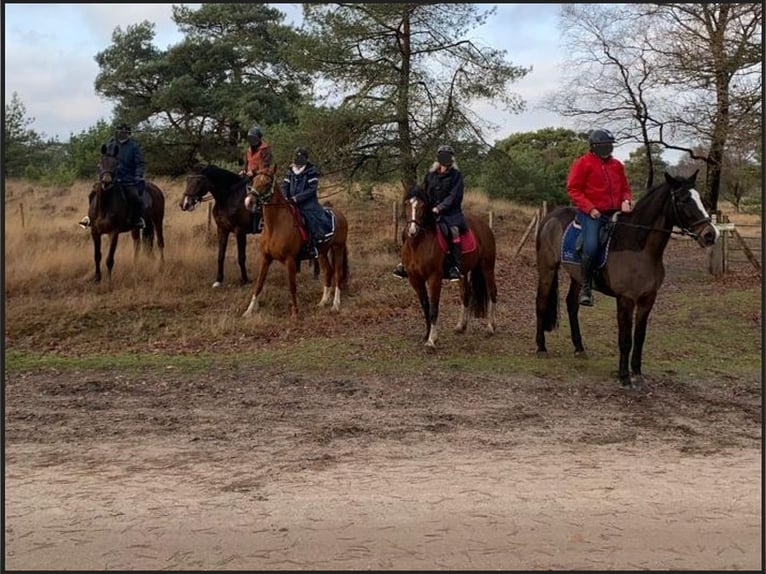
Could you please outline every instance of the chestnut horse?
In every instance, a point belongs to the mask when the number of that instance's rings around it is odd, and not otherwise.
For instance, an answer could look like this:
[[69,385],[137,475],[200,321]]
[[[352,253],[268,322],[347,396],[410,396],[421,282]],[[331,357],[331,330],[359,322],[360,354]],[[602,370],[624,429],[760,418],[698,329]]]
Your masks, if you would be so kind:
[[[404,240],[401,250],[401,260],[407,271],[409,282],[417,294],[426,323],[425,345],[433,349],[438,337],[437,326],[442,282],[444,278],[446,251],[440,244],[435,216],[432,211],[433,204],[428,196],[418,184],[402,182],[405,192],[405,212],[408,218],[403,234]],[[483,219],[465,212],[465,219],[475,243],[473,250],[462,252],[460,289],[462,305],[461,314],[455,329],[456,334],[465,332],[470,314],[478,318],[487,317],[487,327],[489,334],[494,334],[497,293],[495,278],[496,245],[493,231]]]
[[146,253],[152,253],[155,235],[160,253],[160,266],[164,261],[164,239],[163,226],[165,199],[162,190],[152,182],[146,182],[144,192],[142,196],[145,225],[143,232],[130,224],[130,212],[124,189],[115,180],[118,164],[116,147],[110,154],[106,145],[102,145],[101,156],[98,165],[98,182],[94,185],[88,214],[94,249],[95,272],[94,280],[97,284],[101,279],[101,238],[105,233],[111,237],[106,259],[107,277],[110,282],[116,250],[120,233],[130,231],[134,244],[134,261],[137,257],[142,242]]
[[[271,263],[276,260],[284,264],[286,268],[291,301],[290,314],[292,319],[297,319],[299,315],[296,280],[299,258],[304,240],[298,223],[300,216],[296,206],[285,198],[277,181],[271,186],[261,181],[261,176],[255,176],[253,187],[249,190],[245,204],[249,210],[262,209],[263,217],[263,228],[260,238],[260,263],[256,282],[250,303],[243,315],[249,316],[258,309],[263,287]],[[326,210],[330,211],[334,220],[334,228],[331,238],[318,245],[319,266],[322,274],[323,294],[318,306],[328,305],[332,300],[332,310],[339,311],[341,302],[341,291],[345,286],[348,276],[348,252],[347,247],[348,225],[346,218],[338,209],[325,206]]]
[[[637,202],[631,213],[617,215],[613,223],[606,261],[594,275],[593,289],[616,299],[619,354],[619,379],[623,386],[634,386],[628,369],[631,350],[630,368],[636,377],[641,376],[643,346],[645,341],[648,318],[664,278],[663,253],[673,232],[693,237],[702,248],[714,245],[719,235],[694,188],[697,172],[690,177],[673,177],[666,173],[664,182],[648,190]],[[544,333],[557,327],[559,288],[558,269],[562,265],[571,278],[566,301],[572,342],[576,356],[585,355],[578,317],[581,284],[580,265],[573,248],[567,248],[565,242],[568,228],[575,218],[576,209],[572,207],[558,207],[545,216],[541,222],[536,239],[536,249],[538,280],[536,302],[537,329],[536,338],[538,356],[547,356]],[[562,261],[562,252],[568,259]]]

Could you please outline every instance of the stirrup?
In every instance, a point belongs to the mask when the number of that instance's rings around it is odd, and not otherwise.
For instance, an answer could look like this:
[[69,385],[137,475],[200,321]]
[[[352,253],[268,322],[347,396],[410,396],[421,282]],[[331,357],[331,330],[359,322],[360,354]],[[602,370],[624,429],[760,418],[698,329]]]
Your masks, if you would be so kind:
[[141,217],[135,222],[134,222],[133,226],[139,229],[143,229],[146,227],[144,219]]
[[86,229],[91,226],[91,222],[89,216],[86,215],[85,217],[80,220],[79,225],[81,228]]

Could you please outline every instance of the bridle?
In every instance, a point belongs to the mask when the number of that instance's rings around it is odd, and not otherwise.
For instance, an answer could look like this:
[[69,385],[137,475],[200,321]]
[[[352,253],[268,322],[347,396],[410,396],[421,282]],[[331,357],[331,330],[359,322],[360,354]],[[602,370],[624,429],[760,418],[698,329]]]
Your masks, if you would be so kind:
[[700,235],[690,229],[704,223],[710,223],[712,219],[708,216],[704,217],[692,223],[682,224],[678,206],[678,201],[675,188],[671,187],[669,189],[674,218],[677,223],[674,227],[678,227],[681,231],[677,231],[671,227],[671,229],[665,229],[622,221],[616,219],[613,221],[615,225],[619,225],[654,231],[691,237],[696,240],[700,240]]
[[207,198],[205,197],[210,191],[207,177],[201,174],[187,175],[187,189],[190,182],[194,181],[198,182],[202,182],[202,184],[197,186],[196,189],[203,189],[202,193],[188,194],[184,193],[185,197],[189,197],[192,201],[192,206],[206,201],[210,201],[213,197]]

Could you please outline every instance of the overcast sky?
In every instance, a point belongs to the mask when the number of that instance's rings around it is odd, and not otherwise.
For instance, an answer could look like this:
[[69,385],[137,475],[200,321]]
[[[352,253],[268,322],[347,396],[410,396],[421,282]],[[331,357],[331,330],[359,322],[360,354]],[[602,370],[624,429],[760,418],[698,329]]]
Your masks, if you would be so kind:
[[[101,99],[94,91],[94,82],[99,70],[93,56],[110,46],[112,32],[119,25],[124,31],[127,26],[147,20],[155,24],[155,46],[164,49],[179,42],[182,37],[171,17],[173,4],[38,4],[4,3],[4,101],[7,105],[15,91],[24,105],[29,118],[34,118],[32,129],[47,137],[57,137],[62,141],[89,128],[100,119],[110,120],[113,102]],[[528,105],[525,112],[510,114],[488,105],[477,105],[474,109],[483,117],[500,126],[496,132],[489,134],[488,141],[504,138],[513,133],[531,131],[548,127],[570,127],[563,118],[541,108],[542,98],[558,86],[563,58],[557,28],[559,4],[499,4],[495,13],[483,27],[472,30],[470,37],[485,45],[506,51],[506,58],[515,65],[533,68],[524,79],[510,85],[510,90],[521,95]],[[286,23],[301,23],[301,4],[272,4],[286,15]],[[623,160],[627,155],[618,148],[615,154]],[[186,4],[194,9],[200,4]]]

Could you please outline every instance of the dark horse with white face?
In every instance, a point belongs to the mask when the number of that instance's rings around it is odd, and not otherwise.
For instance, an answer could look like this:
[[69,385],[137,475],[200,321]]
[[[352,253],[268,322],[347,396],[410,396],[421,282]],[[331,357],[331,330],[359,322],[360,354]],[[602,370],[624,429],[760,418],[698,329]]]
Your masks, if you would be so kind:
[[218,241],[218,251],[216,279],[212,286],[216,288],[221,287],[224,276],[224,264],[229,235],[233,233],[237,240],[238,262],[241,274],[240,284],[244,285],[250,282],[246,267],[246,251],[247,235],[257,231],[254,227],[254,214],[245,208],[244,203],[247,191],[248,178],[211,164],[204,166],[198,164],[190,168],[191,173],[187,178],[186,187],[180,205],[182,211],[192,211],[199,202],[210,192],[214,200],[212,214],[217,227]]
[[110,235],[110,243],[106,261],[108,279],[110,280],[120,232],[130,232],[134,243],[134,259],[138,256],[141,237],[146,252],[151,254],[155,235],[160,253],[160,265],[164,260],[164,241],[163,226],[165,199],[162,190],[152,182],[146,182],[143,196],[145,227],[142,235],[140,230],[130,225],[129,208],[124,189],[115,181],[118,164],[116,149],[110,154],[104,144],[101,149],[101,156],[98,166],[98,181],[92,189],[93,198],[89,207],[90,228],[94,246],[95,273],[94,280],[99,283],[101,279],[101,237],[105,234]]
[[[623,386],[632,385],[629,367],[636,378],[641,376],[643,346],[645,341],[648,318],[664,278],[663,254],[673,232],[693,237],[701,247],[713,246],[719,235],[694,188],[697,171],[690,178],[674,177],[666,173],[664,182],[648,190],[639,200],[631,213],[618,215],[615,221],[606,262],[594,276],[594,289],[616,299],[619,352],[619,378]],[[560,207],[550,212],[541,222],[536,239],[538,280],[536,302],[537,330],[536,334],[537,354],[546,357],[545,332],[555,329],[558,319],[558,270],[561,265],[570,274],[570,285],[566,300],[572,340],[576,356],[584,353],[578,317],[581,283],[580,264],[562,261],[562,239],[567,228],[575,217],[575,207]]]

